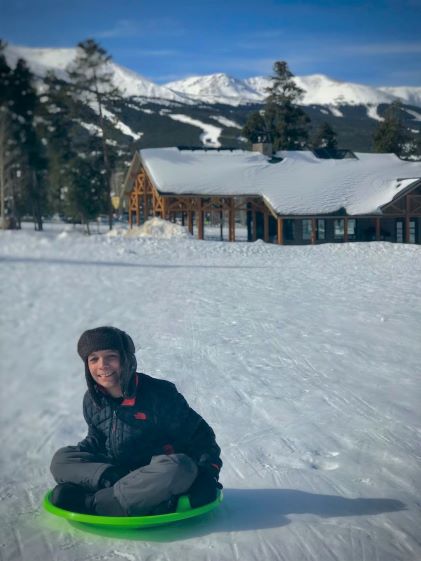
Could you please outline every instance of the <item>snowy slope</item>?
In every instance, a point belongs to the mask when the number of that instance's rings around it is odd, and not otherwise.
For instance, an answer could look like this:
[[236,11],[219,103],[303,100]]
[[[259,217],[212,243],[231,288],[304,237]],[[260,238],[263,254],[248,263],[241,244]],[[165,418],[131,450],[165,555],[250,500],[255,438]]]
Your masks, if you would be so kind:
[[166,87],[177,93],[182,93],[194,99],[211,103],[222,103],[230,105],[239,105],[247,103],[258,103],[262,101],[261,94],[250,87],[243,81],[234,78],[224,73],[219,73],[210,75],[189,77],[183,80],[167,83]]
[[378,88],[381,90],[398,98],[403,102],[407,104],[421,107],[421,87],[407,87],[403,86],[401,87],[384,87]]
[[[47,232],[0,232],[1,379],[3,388],[1,414],[1,561],[135,561],[140,560],[243,561],[418,561],[421,557],[421,477],[419,364],[421,247],[380,243],[285,247],[254,243],[234,244],[181,239],[127,238],[96,235],[87,237],[70,229],[62,234],[47,225]],[[45,490],[53,484],[49,471],[50,458],[58,447],[79,441],[86,432],[80,403],[84,392],[83,366],[76,352],[77,338],[84,329],[108,323],[127,330],[135,340],[141,370],[174,381],[189,401],[214,427],[222,452],[225,501],[211,516],[171,528],[120,533],[75,527],[42,511],[40,504]]]
[[[334,106],[343,105],[377,105],[381,103],[390,103],[396,99],[395,95],[385,92],[373,87],[334,80],[324,75],[319,74],[309,75],[310,76],[294,77],[296,84],[305,92],[300,100],[300,104],[305,105],[330,105]],[[271,83],[268,78],[260,77],[255,77],[246,80],[246,83],[259,92],[263,99],[266,95],[265,90]]]
[[[236,106],[247,103],[261,103],[267,95],[265,89],[270,83],[270,79],[261,76],[240,80],[223,73],[201,76],[195,76],[161,85],[156,84],[140,75],[115,63],[111,63],[110,67],[114,75],[114,81],[127,95],[156,100],[164,100],[189,104],[196,104],[201,101],[208,103],[221,103]],[[382,103],[389,103],[397,98],[411,105],[421,106],[421,87],[374,87],[336,80],[321,74],[295,77],[297,83],[305,92],[301,104],[306,105],[325,105],[335,107],[342,105],[359,105],[376,106]],[[50,69],[54,70],[65,79],[65,68],[75,58],[76,48],[63,49],[33,48],[9,45],[5,53],[9,62],[14,65],[18,57],[25,58],[35,74],[42,76]]]
[[[6,57],[10,65],[15,65],[18,58],[24,58],[36,76],[44,76],[48,70],[54,70],[61,78],[66,79],[66,67],[73,62],[76,55],[76,48],[68,49],[38,49],[12,45],[8,45],[6,52]],[[156,84],[136,73],[115,63],[111,62],[109,68],[113,75],[113,83],[122,90],[126,96],[132,96],[159,99],[189,103],[189,100],[181,96],[162,86]]]

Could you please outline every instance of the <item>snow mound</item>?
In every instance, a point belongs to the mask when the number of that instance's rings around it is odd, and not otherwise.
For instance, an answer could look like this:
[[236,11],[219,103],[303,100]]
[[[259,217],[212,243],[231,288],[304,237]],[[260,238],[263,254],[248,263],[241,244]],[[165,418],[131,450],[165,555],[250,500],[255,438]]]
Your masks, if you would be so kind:
[[117,229],[113,230],[106,235],[114,237],[120,236],[132,238],[149,237],[162,239],[185,238],[190,238],[191,236],[186,227],[162,219],[157,217],[154,217],[141,226],[137,226],[127,230],[123,229]]

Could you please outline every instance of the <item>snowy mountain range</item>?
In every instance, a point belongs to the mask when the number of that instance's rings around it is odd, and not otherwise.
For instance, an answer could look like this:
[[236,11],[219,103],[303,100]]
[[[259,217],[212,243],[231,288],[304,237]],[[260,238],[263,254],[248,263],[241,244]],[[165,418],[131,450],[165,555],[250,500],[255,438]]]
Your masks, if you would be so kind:
[[[257,110],[266,97],[266,89],[270,84],[269,78],[260,76],[240,80],[223,73],[192,77],[159,85],[129,69],[110,61],[109,66],[114,82],[123,92],[129,102],[106,107],[105,115],[109,128],[110,141],[133,149],[172,146],[192,146],[246,148],[246,139],[242,137],[241,130],[251,111]],[[295,77],[296,83],[304,92],[300,103],[311,120],[312,133],[323,122],[328,122],[337,134],[340,147],[363,152],[372,150],[373,133],[389,104],[399,98],[403,103],[402,115],[408,128],[415,133],[421,133],[421,87],[387,87],[377,88],[360,84],[338,81],[321,74]],[[76,48],[57,49],[37,48],[9,45],[5,53],[10,66],[14,66],[19,58],[25,59],[36,77],[42,78],[49,71],[53,71],[63,79],[67,79],[66,69],[76,57]],[[96,104],[86,102],[77,118],[80,128],[79,134],[98,134]]]
[[[115,83],[124,91],[126,96],[182,103],[189,105],[200,103],[215,104],[224,104],[234,106],[262,103],[266,95],[265,89],[270,85],[270,79],[261,76],[240,80],[223,73],[201,76],[195,76],[161,85],[156,84],[141,75],[111,61],[110,67],[113,72]],[[303,105],[324,105],[336,107],[343,105],[359,105],[373,106],[390,103],[397,99],[408,104],[421,107],[421,87],[375,87],[335,80],[321,73],[307,76],[295,77],[296,82],[305,92],[300,102]],[[14,65],[20,56],[26,60],[34,74],[41,77],[49,70],[53,70],[61,77],[66,78],[65,68],[75,59],[76,48],[58,49],[34,48],[10,45],[6,49],[6,56],[9,64]]]

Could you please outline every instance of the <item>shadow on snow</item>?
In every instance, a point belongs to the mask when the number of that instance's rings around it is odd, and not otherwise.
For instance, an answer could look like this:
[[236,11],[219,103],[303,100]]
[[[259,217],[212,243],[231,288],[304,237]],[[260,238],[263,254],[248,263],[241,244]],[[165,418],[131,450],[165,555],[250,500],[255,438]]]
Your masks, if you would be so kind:
[[196,269],[263,269],[268,267],[260,266],[216,265],[212,264],[208,265],[170,264],[151,264],[133,263],[113,261],[93,261],[75,260],[52,258],[41,258],[4,256],[0,256],[0,263],[3,262],[29,264],[65,265],[76,265],[89,266],[112,267],[141,268],[161,268]]
[[184,540],[214,533],[250,531],[282,527],[293,522],[287,516],[293,514],[314,515],[325,518],[365,516],[404,510],[405,506],[401,501],[392,499],[366,498],[350,499],[338,496],[316,494],[295,490],[265,489],[250,490],[240,489],[224,489],[224,502],[218,509],[200,518],[188,520],[163,527],[144,529],[128,529],[101,527],[71,522],[72,527],[91,533],[114,539],[154,541],[161,542]]

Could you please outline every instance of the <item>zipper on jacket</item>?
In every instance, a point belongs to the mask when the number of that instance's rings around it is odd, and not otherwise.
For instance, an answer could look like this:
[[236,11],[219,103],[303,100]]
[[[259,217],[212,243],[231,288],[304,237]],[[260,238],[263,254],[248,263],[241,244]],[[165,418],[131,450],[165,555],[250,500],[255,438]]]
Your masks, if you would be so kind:
[[112,417],[112,421],[110,439],[110,447],[112,455],[115,456],[115,443],[116,423],[116,409],[113,409]]

